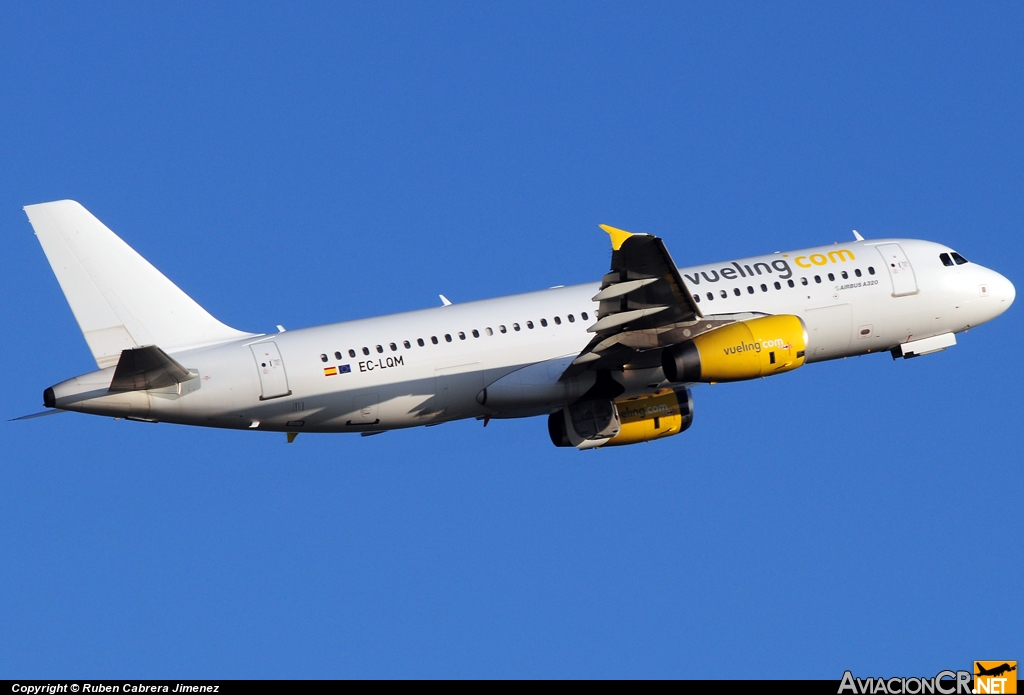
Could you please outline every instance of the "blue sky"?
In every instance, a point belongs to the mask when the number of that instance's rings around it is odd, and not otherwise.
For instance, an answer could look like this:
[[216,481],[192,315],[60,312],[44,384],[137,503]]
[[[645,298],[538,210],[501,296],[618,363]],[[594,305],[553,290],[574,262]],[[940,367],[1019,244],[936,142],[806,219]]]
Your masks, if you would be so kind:
[[[80,201],[212,313],[242,330],[271,331],[433,306],[442,292],[455,302],[600,279],[610,258],[601,223],[660,234],[680,264],[702,263],[865,236],[932,238],[1024,284],[1023,6],[1018,3],[705,3],[444,3],[6,5],[0,21],[0,320],[7,349],[4,419],[39,410],[42,388],[95,367],[21,206],[66,197]],[[681,436],[652,444],[582,454],[551,447],[543,420],[464,422],[375,436],[305,435],[289,446],[282,435],[148,425],[73,414],[0,425],[0,677],[334,677],[357,676],[838,677],[848,668],[860,675],[929,675],[979,659],[1024,658],[1021,536],[1021,311],[1016,307],[941,354],[895,363],[886,355],[828,362],[769,380],[697,388],[695,425]]]

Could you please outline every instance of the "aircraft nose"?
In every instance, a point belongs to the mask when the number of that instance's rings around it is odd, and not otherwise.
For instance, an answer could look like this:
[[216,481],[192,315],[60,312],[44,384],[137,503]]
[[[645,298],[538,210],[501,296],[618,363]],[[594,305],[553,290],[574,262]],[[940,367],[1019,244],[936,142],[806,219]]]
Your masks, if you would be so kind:
[[1008,279],[1000,274],[993,271],[992,273],[993,277],[990,283],[990,295],[997,303],[997,309],[1000,314],[1006,311],[1012,304],[1015,298],[1015,287]]

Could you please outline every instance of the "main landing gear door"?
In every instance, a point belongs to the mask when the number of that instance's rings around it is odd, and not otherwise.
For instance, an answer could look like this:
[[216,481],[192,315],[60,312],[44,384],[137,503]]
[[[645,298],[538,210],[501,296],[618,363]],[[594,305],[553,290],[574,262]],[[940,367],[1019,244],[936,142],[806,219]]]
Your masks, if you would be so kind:
[[260,379],[262,393],[259,400],[267,400],[291,394],[284,365],[276,343],[271,341],[252,344],[250,348],[254,356]]
[[896,243],[879,245],[876,247],[884,260],[893,284],[893,296],[896,297],[917,294],[918,288],[913,270],[907,258],[900,245]]

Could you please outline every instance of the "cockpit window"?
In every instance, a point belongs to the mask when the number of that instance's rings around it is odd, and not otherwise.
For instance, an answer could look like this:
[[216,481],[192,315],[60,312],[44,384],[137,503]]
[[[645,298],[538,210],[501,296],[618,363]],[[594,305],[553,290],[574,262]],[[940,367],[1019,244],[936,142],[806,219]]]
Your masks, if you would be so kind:
[[951,255],[956,264],[960,265],[968,263],[967,259],[955,252],[952,252]]
[[939,257],[943,264],[945,266],[949,267],[954,265],[954,264],[948,253],[941,253]]

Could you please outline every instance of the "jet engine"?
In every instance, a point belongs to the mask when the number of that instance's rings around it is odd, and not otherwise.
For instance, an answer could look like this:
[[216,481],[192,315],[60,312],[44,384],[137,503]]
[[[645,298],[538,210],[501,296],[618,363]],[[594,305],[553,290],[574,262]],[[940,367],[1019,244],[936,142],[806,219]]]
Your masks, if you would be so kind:
[[678,383],[738,381],[771,375],[796,369],[804,364],[807,335],[802,319],[793,315],[769,316],[732,323],[699,335],[688,341],[665,349],[662,354],[662,366],[667,380]]
[[617,446],[649,441],[675,435],[689,428],[693,419],[693,404],[690,390],[683,388],[676,388],[610,401],[587,401],[575,403],[550,415],[548,423],[549,433],[554,444],[560,447],[576,446],[581,449],[602,446]]

